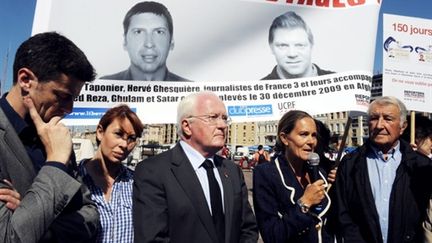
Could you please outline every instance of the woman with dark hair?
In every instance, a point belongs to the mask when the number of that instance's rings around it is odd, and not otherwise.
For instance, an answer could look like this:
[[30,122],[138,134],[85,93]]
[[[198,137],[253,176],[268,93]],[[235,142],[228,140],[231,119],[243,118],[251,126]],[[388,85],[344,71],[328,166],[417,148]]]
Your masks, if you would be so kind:
[[79,173],[83,176],[83,180],[90,190],[92,200],[96,203],[100,216],[100,226],[97,235],[96,242],[108,242],[108,240],[113,240],[113,242],[133,242],[132,205],[132,195],[133,171],[122,164],[135,147],[144,127],[137,115],[125,104],[110,108],[102,117],[96,129],[96,140],[98,148],[93,158],[82,160],[80,164]]
[[277,148],[279,152],[275,159],[269,163],[265,163],[256,167],[253,174],[253,195],[255,212],[259,228],[264,242],[278,243],[293,242],[331,242],[331,237],[325,230],[326,214],[330,206],[330,199],[326,192],[327,183],[325,170],[319,169],[317,175],[313,175],[312,171],[307,169],[307,161],[311,156],[317,144],[317,129],[315,121],[308,113],[297,110],[287,112],[280,120],[278,127]]

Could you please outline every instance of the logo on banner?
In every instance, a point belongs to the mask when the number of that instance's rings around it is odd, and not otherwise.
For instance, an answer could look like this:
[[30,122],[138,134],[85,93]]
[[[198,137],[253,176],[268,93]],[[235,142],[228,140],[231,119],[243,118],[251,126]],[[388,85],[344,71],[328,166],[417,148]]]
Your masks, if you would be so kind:
[[357,105],[368,106],[370,101],[370,96],[359,94],[355,94],[356,103]]
[[259,105],[239,106],[228,106],[228,112],[229,116],[261,116],[272,115],[273,113],[271,104],[268,104],[264,105]]
[[413,91],[405,90],[404,91],[404,100],[412,101],[425,102],[425,96],[424,92]]
[[[73,111],[64,118],[69,119],[97,119],[99,120],[105,113],[109,108],[105,108],[87,107],[80,107],[78,108],[73,108]],[[132,111],[136,112],[136,108],[131,108]]]
[[278,105],[279,114],[281,114],[281,115],[291,110],[295,109],[296,103],[295,101],[282,101],[284,102],[279,102]]

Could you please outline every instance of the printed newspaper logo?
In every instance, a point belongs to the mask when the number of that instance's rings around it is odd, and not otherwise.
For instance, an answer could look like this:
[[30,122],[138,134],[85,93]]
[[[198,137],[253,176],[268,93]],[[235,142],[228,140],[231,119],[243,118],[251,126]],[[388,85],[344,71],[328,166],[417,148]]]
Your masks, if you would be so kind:
[[278,105],[279,114],[282,115],[291,110],[295,109],[296,105],[296,102],[294,101],[282,101],[284,102],[279,102]]
[[415,91],[405,90],[404,91],[404,100],[409,101],[425,102],[425,96],[424,92]]
[[370,96],[359,94],[355,94],[356,103],[357,105],[368,106],[370,101]]
[[228,106],[228,110],[229,116],[268,116],[273,114],[272,108],[272,104],[267,104],[263,105],[259,105],[239,106]]

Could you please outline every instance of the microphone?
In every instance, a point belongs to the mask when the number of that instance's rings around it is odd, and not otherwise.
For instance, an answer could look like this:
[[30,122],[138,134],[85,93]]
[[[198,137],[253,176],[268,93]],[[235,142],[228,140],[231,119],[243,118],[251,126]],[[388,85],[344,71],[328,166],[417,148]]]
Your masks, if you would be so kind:
[[[311,182],[312,183],[322,178],[320,176],[319,173],[319,168],[320,158],[318,154],[313,152],[312,152],[308,155],[307,164],[307,170],[309,174]],[[313,206],[312,209],[317,212],[321,212],[323,210],[323,206],[320,202],[319,204]]]
[[320,179],[321,178],[319,174],[319,168],[320,158],[318,154],[313,152],[312,152],[310,153],[309,153],[307,161],[307,168],[310,179],[312,183]]

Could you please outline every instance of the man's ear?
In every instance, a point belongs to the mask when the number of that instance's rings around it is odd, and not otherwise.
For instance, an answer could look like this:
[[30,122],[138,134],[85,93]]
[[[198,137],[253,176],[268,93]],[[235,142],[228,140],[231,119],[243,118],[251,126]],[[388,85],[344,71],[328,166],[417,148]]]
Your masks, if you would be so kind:
[[17,79],[17,85],[19,85],[22,91],[23,96],[27,95],[29,92],[30,88],[38,82],[36,75],[29,69],[27,68],[22,68],[18,70]]
[[407,127],[408,125],[406,120],[402,125],[401,127],[400,134],[401,135],[402,135],[404,131]]
[[193,134],[192,133],[189,120],[185,119],[183,119],[181,123],[182,129],[184,136],[189,137]]
[[175,43],[173,37],[170,42],[170,50],[172,51],[174,49]]
[[126,35],[123,35],[123,50],[127,51],[127,44]]

